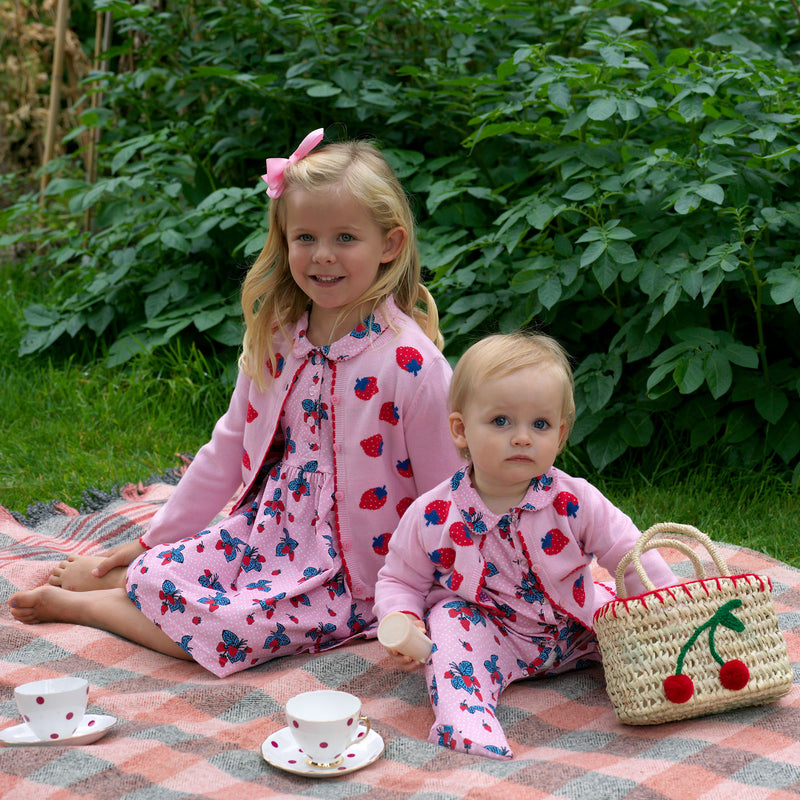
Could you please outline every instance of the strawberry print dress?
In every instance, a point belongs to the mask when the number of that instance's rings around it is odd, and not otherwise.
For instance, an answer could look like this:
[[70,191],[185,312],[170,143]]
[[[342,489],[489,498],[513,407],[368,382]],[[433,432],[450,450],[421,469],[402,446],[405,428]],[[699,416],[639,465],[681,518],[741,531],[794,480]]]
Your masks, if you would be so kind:
[[[555,467],[533,479],[518,506],[498,515],[486,506],[472,483],[467,463],[451,479],[419,497],[407,511],[394,534],[376,588],[376,613],[379,619],[394,611],[404,611],[425,619],[434,646],[424,670],[435,718],[427,740],[452,749],[499,759],[514,756],[496,714],[501,692],[514,681],[577,669],[601,659],[591,620],[596,609],[615,596],[612,584],[592,579],[592,558],[613,575],[620,560],[640,535],[632,520],[584,479],[571,477]],[[659,554],[647,553],[647,572],[658,586],[671,586],[677,580]]]
[[[328,405],[332,363],[354,357],[371,343],[367,332],[380,333],[380,325],[372,317],[331,346],[316,347],[305,337],[304,320],[299,323],[293,352],[308,359],[304,368],[299,371],[281,414],[280,427],[284,444],[282,460],[268,468],[253,499],[232,516],[194,536],[168,546],[155,546],[134,562],[128,573],[128,594],[140,611],[153,621],[199,663],[221,677],[279,656],[305,652],[318,652],[364,634],[376,625],[371,602],[353,598],[348,588],[343,559],[337,549],[335,529],[333,432]],[[356,391],[369,391],[369,387],[356,387]]]

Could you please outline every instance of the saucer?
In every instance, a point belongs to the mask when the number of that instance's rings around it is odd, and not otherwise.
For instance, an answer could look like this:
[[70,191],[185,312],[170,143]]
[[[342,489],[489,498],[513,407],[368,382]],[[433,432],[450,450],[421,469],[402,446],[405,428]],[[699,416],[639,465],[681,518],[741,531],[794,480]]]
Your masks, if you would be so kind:
[[336,766],[324,768],[311,766],[294,740],[287,726],[273,734],[264,741],[261,749],[263,758],[270,764],[283,770],[300,775],[318,777],[334,777],[352,772],[367,766],[377,760],[384,750],[384,741],[376,731],[370,730],[367,735],[350,746],[343,754],[343,761]]
[[53,740],[49,739],[43,740],[38,738],[26,723],[19,724],[0,730],[0,743],[9,746],[73,746],[90,744],[103,737],[117,721],[115,717],[107,715],[96,715],[86,714],[77,729],[71,736]]

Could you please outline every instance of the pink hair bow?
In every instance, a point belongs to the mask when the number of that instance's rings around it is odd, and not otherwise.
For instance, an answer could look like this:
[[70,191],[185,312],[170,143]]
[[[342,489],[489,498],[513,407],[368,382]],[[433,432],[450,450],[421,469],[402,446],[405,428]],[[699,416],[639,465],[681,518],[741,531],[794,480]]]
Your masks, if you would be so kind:
[[267,194],[272,199],[279,198],[284,189],[284,173],[287,166],[293,164],[307,156],[321,141],[324,136],[324,128],[319,128],[308,134],[288,159],[279,157],[266,159],[266,174],[261,176],[263,180],[267,182],[268,186]]

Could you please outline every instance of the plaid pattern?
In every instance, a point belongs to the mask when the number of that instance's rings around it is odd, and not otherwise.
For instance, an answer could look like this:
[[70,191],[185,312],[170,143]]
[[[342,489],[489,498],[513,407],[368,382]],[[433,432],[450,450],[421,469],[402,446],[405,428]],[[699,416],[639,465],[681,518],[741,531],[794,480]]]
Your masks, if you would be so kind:
[[[690,800],[722,798],[783,800],[800,796],[800,692],[797,688],[775,705],[748,708],[696,720],[642,728],[617,724],[599,667],[537,681],[516,683],[503,694],[498,714],[517,757],[501,762],[449,751],[424,741],[433,718],[421,673],[407,674],[394,670],[377,641],[361,642],[317,656],[291,656],[219,680],[194,663],[176,661],[97,630],[59,624],[24,626],[12,620],[5,601],[14,590],[40,585],[62,554],[95,552],[141,535],[150,517],[171,492],[171,486],[158,483],[145,487],[125,486],[119,496],[83,514],[62,506],[38,507],[35,521],[0,511],[0,728],[19,723],[12,687],[27,681],[72,673],[90,680],[89,713],[114,715],[119,723],[100,741],[83,747],[0,747],[0,796],[5,800],[146,800],[228,800],[232,798],[367,798],[532,800],[561,799]],[[358,695],[386,746],[382,759],[362,770],[330,779],[313,779],[282,772],[261,759],[261,742],[284,725],[282,707],[291,694],[320,688],[342,689]],[[752,551],[721,544],[720,551],[733,572],[764,572],[772,578],[776,604],[793,663],[800,663],[800,571]],[[692,574],[688,561],[674,567],[680,575]]]

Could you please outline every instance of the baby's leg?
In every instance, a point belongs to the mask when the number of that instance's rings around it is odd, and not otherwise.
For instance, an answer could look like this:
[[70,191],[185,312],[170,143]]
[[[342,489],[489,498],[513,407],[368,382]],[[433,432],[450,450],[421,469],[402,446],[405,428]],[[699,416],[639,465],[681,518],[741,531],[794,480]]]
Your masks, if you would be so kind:
[[191,656],[141,613],[131,601],[123,589],[110,589],[82,592],[71,592],[59,587],[46,584],[33,590],[16,592],[10,598],[11,613],[17,621],[27,624],[50,622],[74,623],[107,631],[164,654],[191,661]]
[[90,591],[115,588],[125,588],[127,567],[115,567],[99,578],[92,574],[92,570],[105,560],[103,556],[70,555],[66,561],[61,561],[52,571],[47,583],[72,591]]
[[426,668],[426,676],[435,716],[428,740],[456,750],[501,759],[510,759],[513,755],[495,712],[504,683],[504,641],[497,627],[479,608],[456,599],[439,602],[428,614],[428,626],[435,645]]

